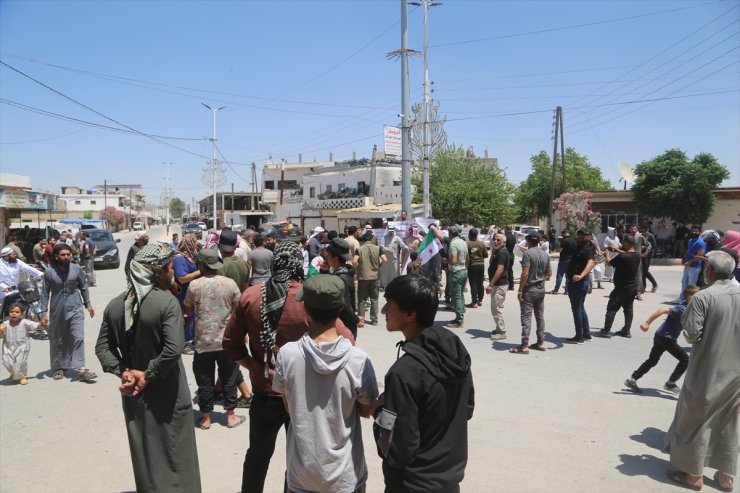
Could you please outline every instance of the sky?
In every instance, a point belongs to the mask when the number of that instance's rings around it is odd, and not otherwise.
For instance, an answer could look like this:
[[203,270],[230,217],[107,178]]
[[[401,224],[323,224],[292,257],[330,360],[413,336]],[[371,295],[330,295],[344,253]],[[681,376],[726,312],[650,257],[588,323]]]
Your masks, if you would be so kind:
[[[200,104],[224,108],[217,112],[217,156],[226,171],[222,190],[251,190],[250,163],[256,162],[257,176],[268,157],[296,162],[300,152],[304,161],[341,160],[371,156],[373,145],[383,148],[383,125],[398,125],[401,111],[401,63],[386,56],[401,47],[400,1],[76,1],[1,0],[0,5],[0,172],[31,176],[33,188],[59,192],[59,186],[142,184],[149,202],[158,203],[164,193],[169,162],[171,193],[189,203],[207,196],[211,188],[203,182],[203,170],[211,156],[212,112]],[[496,157],[512,183],[522,182],[530,172],[530,157],[544,150],[551,154],[554,107],[562,106],[565,145],[587,156],[617,188],[619,161],[634,165],[677,147],[691,156],[709,151],[732,172],[724,186],[740,186],[740,1],[477,1],[447,0],[429,12],[429,69],[440,116],[446,116],[447,142]],[[423,8],[408,5],[409,48],[423,50]],[[410,62],[411,103],[422,100],[423,57],[413,57]]]

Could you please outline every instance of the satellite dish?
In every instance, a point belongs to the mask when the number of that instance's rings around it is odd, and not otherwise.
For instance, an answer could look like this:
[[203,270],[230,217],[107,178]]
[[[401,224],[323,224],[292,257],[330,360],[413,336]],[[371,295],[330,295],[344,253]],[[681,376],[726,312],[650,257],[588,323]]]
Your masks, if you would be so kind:
[[634,171],[627,162],[623,161],[619,161],[618,166],[618,170],[621,177],[620,181],[625,181],[625,190],[627,184],[633,184],[635,181]]

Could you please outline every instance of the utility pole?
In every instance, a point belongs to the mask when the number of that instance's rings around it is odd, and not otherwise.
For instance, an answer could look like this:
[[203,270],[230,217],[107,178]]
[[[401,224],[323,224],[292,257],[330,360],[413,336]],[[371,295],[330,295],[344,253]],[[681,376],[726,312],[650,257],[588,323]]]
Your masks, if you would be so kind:
[[213,228],[218,229],[217,214],[217,195],[216,190],[218,182],[217,176],[218,170],[218,163],[216,159],[216,112],[225,108],[225,106],[219,107],[218,108],[212,107],[204,103],[201,103],[203,106],[212,111],[213,119],[213,132],[211,140],[212,146],[211,175],[213,202]]
[[407,13],[407,0],[401,0],[401,68],[402,90],[402,107],[401,111],[402,135],[402,209],[409,213],[413,214],[411,206],[411,157],[410,136],[411,126],[409,118],[411,113],[410,102],[409,75],[409,63]]
[[554,205],[557,175],[557,171],[558,143],[560,143],[560,164],[562,167],[562,174],[561,193],[566,192],[566,170],[562,115],[562,109],[559,105],[555,110],[553,126],[553,147],[552,170],[550,204],[549,224],[550,228],[554,226]]
[[170,214],[170,203],[171,199],[170,194],[171,194],[170,187],[170,167],[174,162],[161,162],[165,165],[166,171],[166,191],[165,196],[166,200],[166,231],[169,236],[169,231],[171,219]]
[[428,20],[429,8],[442,5],[442,3],[429,0],[422,0],[419,2],[409,2],[409,4],[417,6],[422,6],[424,10],[424,45],[423,49],[424,69],[424,78],[423,87],[424,89],[422,107],[422,132],[423,136],[422,151],[423,185],[423,217],[431,217],[430,194],[430,164],[431,146],[429,132],[429,116],[431,84],[429,78],[428,55]]

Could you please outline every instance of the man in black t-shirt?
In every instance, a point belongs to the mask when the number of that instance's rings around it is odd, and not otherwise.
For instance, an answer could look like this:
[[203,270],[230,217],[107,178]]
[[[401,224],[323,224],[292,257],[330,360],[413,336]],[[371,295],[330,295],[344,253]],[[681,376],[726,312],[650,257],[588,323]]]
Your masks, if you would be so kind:
[[610,331],[616,315],[621,307],[624,312],[625,322],[622,330],[614,334],[629,338],[633,316],[633,306],[638,287],[635,278],[641,263],[641,255],[635,251],[635,242],[632,236],[625,236],[622,242],[623,252],[611,259],[607,255],[606,260],[615,270],[613,279],[614,288],[610,294],[605,319],[604,328],[595,335],[602,337],[611,337]]
[[585,298],[588,294],[590,285],[589,274],[593,268],[595,255],[591,240],[591,234],[590,230],[584,228],[577,230],[577,247],[567,271],[567,289],[573,315],[576,335],[565,340],[569,343],[581,343],[591,340],[590,326],[585,308]]
[[501,340],[506,339],[506,331],[503,312],[506,293],[509,283],[508,272],[510,261],[510,255],[506,247],[506,235],[499,233],[493,238],[492,255],[488,270],[489,283],[486,288],[486,293],[491,294],[491,313],[493,317],[495,329],[491,333],[491,340]]
[[[567,272],[574,254],[578,246],[576,240],[571,236],[569,231],[566,229],[562,231],[562,235],[560,256],[558,264],[554,289],[549,293],[554,294],[558,294],[563,276]],[[565,290],[565,294],[568,295],[568,283],[566,277]]]
[[513,226],[508,224],[505,228],[505,235],[506,241],[505,246],[509,254],[509,264],[507,273],[508,281],[508,290],[514,290],[514,277],[513,273],[514,253],[513,255],[514,248],[517,242],[515,234],[513,232]]

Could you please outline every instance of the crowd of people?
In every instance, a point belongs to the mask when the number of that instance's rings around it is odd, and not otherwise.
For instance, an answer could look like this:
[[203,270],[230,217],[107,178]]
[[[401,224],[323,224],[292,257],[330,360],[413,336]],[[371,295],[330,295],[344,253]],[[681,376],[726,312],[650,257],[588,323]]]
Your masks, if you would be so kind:
[[[474,395],[470,356],[453,329],[464,328],[466,310],[479,308],[490,295],[492,341],[508,338],[503,313],[508,291],[516,289],[513,264],[520,257],[521,271],[517,293],[521,322],[521,343],[509,350],[513,355],[545,350],[545,299],[564,288],[573,314],[575,334],[563,342],[582,345],[593,337],[631,336],[634,302],[642,299],[647,281],[658,288],[649,271],[650,260],[661,247],[647,225],[614,228],[601,243],[586,227],[554,239],[532,230],[521,241],[512,226],[488,228],[489,246],[479,239],[481,229],[467,225],[406,221],[348,227],[343,233],[316,228],[298,243],[258,231],[211,230],[202,246],[193,234],[174,235],[169,243],[150,242],[146,231],[137,232],[125,264],[126,290],[107,304],[94,350],[104,371],[118,377],[137,491],[197,491],[201,489],[192,405],[182,355],[191,355],[199,413],[196,425],[203,433],[214,425],[214,406],[220,402],[225,412],[224,427],[235,428],[248,421],[236,409],[249,408],[249,445],[244,458],[241,491],[261,493],[281,427],[287,432],[285,491],[365,491],[367,469],[359,421],[372,417],[377,451],[383,462],[386,491],[458,492],[467,460],[467,422],[473,415]],[[715,479],[723,489],[732,488],[737,468],[740,365],[737,351],[740,335],[739,232],[706,230],[694,226],[684,251],[682,287],[671,308],[663,307],[639,326],[644,331],[661,316],[668,316],[656,333],[649,357],[624,381],[627,388],[640,393],[637,383],[667,351],[679,361],[664,388],[680,394],[675,419],[667,435],[674,481],[697,490],[702,486],[704,465],[718,470]],[[0,251],[0,285],[4,292],[17,284],[20,273],[42,278],[40,325],[49,327],[51,376],[60,381],[71,370],[79,381],[89,382],[98,377],[84,365],[84,311],[95,316],[88,289],[92,282],[71,259],[74,247],[66,239],[55,242],[48,267],[43,273],[24,263],[10,244]],[[369,355],[357,345],[359,327],[378,324],[382,312],[387,330],[403,333],[402,355],[387,373],[381,395]],[[27,384],[28,333],[38,326],[22,319],[22,306],[10,303],[8,318],[0,328],[3,339],[3,362],[13,380]],[[601,331],[592,332],[584,300],[609,280],[613,283]],[[433,323],[441,302],[455,315],[445,326]],[[677,342],[682,330],[693,349],[690,357]],[[611,332],[620,309],[625,316],[621,330]],[[551,253],[560,256],[555,273],[551,266]],[[544,285],[554,276],[554,289],[548,292]],[[537,336],[530,338],[533,315]],[[242,369],[247,370],[251,387],[245,382]],[[683,389],[677,382],[685,374]]]

